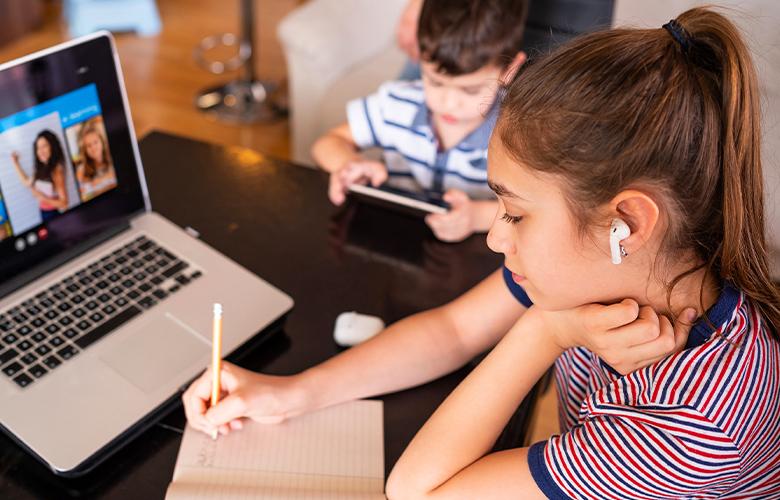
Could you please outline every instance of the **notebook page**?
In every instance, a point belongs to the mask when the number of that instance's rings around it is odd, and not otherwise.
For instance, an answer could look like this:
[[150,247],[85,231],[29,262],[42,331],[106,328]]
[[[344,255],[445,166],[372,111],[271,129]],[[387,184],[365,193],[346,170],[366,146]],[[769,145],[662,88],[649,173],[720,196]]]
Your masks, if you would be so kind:
[[209,436],[188,427],[182,440],[173,480],[168,492],[168,498],[344,498],[369,498],[370,492],[382,499],[384,476],[382,401],[354,401],[299,417],[277,425],[267,425],[247,421],[243,430],[212,440]]

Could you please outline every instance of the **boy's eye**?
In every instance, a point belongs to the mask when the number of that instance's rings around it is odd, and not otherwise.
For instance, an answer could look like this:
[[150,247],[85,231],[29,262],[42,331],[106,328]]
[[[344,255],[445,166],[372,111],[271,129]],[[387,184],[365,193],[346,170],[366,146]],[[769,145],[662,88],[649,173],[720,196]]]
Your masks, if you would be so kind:
[[504,214],[501,218],[502,221],[512,224],[516,224],[520,222],[523,218],[523,216],[514,216],[507,214],[509,213],[504,213]]

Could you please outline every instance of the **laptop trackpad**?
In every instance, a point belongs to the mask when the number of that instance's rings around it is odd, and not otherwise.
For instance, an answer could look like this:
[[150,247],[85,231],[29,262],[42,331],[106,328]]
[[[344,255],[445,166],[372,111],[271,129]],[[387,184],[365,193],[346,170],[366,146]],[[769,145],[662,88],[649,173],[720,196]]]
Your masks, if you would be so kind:
[[174,321],[166,316],[142,323],[125,340],[99,357],[105,363],[138,388],[147,393],[159,390],[162,383],[175,377],[183,371],[191,368],[195,362],[209,352],[210,348],[194,331],[190,331],[178,321]]

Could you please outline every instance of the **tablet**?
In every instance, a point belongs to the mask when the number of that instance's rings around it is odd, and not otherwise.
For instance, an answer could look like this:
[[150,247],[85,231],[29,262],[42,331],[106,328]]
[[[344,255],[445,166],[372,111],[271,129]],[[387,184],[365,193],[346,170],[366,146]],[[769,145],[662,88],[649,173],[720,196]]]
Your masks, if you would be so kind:
[[365,202],[419,216],[424,216],[430,214],[446,214],[450,208],[449,204],[442,200],[441,195],[417,193],[384,186],[376,187],[354,184],[349,187],[349,193],[355,198]]

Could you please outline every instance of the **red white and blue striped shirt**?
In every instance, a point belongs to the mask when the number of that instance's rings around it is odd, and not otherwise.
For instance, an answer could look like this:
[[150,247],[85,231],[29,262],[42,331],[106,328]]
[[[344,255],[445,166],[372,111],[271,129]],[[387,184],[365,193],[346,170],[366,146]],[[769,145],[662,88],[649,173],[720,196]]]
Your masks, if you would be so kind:
[[[717,332],[702,319],[693,326],[685,350],[624,377],[585,348],[569,349],[557,360],[555,367],[562,434],[532,445],[528,457],[530,470],[539,487],[549,498],[780,498],[780,344],[750,301],[738,290],[726,284],[715,305],[706,313]],[[531,304],[527,297],[505,272],[510,289],[526,305]]]

